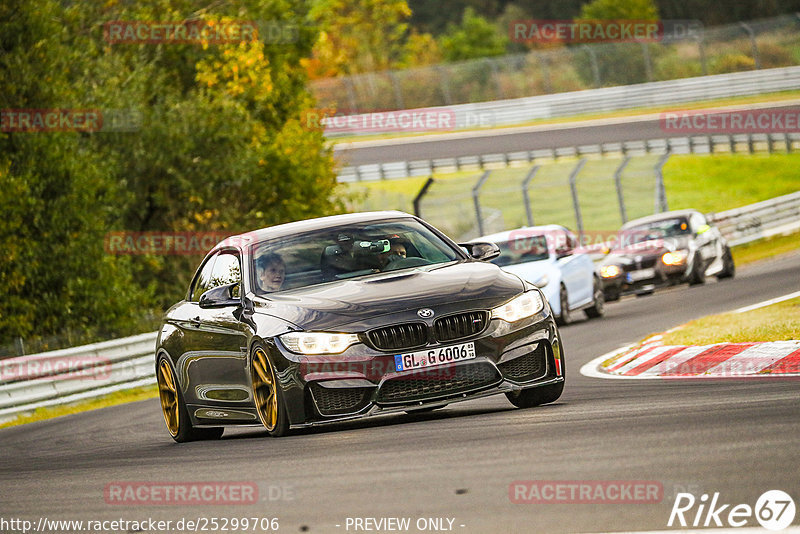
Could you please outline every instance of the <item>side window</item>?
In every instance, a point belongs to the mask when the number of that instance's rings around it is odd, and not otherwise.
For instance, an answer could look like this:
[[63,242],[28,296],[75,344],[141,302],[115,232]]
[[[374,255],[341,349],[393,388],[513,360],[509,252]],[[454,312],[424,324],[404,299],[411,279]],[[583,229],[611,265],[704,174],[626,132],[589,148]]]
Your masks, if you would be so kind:
[[568,232],[558,231],[555,234],[555,253],[557,257],[571,254],[573,250],[575,242],[574,238],[572,238]]
[[203,266],[192,287],[190,299],[193,302],[199,302],[201,295],[211,288],[210,286],[210,282],[212,278],[212,272],[215,261],[218,256],[212,256]]
[[239,258],[235,253],[222,253],[218,255],[211,273],[211,278],[207,290],[217,287],[234,283],[239,284],[233,291],[233,296],[238,298],[241,285],[241,270]]

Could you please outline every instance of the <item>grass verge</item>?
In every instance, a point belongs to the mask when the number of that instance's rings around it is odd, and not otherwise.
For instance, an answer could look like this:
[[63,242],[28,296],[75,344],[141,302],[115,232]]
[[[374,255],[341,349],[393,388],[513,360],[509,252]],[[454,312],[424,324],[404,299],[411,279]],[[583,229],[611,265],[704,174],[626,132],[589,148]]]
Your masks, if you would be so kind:
[[664,334],[662,342],[666,345],[703,345],[727,342],[735,343],[746,342],[794,340],[800,339],[800,297],[743,313],[727,313],[707,316],[690,322],[669,333]]
[[740,266],[797,250],[800,250],[800,231],[785,235],[779,235],[740,245],[732,248],[732,252],[735,265]]
[[158,397],[158,388],[154,385],[118,391],[98,398],[57,406],[38,408],[31,414],[18,417],[13,420],[1,423],[0,428],[4,428],[81,412]]

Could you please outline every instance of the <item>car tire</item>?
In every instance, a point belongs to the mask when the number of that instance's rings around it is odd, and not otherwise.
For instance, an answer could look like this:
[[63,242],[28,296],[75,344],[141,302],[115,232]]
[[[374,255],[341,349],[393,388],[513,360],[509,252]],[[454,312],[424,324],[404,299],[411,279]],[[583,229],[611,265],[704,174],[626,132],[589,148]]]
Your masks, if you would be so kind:
[[604,314],[605,295],[598,279],[594,276],[593,281],[593,302],[591,307],[585,309],[585,314],[590,318],[601,318]]
[[251,380],[253,392],[253,399],[259,419],[270,437],[281,437],[287,435],[289,430],[288,414],[282,392],[273,365],[270,360],[265,349],[260,345],[255,345],[252,350],[251,363]]
[[[702,259],[699,257],[695,257],[695,261],[692,267],[692,270],[688,279],[689,285],[692,286],[697,285],[701,285],[705,283],[705,270],[701,267]],[[699,251],[697,254],[699,255]]]
[[561,285],[559,294],[560,308],[560,314],[557,320],[557,323],[562,326],[567,325],[571,322],[571,316],[570,311],[568,305],[568,294],[566,289],[564,285]]
[[619,289],[608,289],[604,291],[605,302],[618,301],[621,297]]
[[564,386],[564,382],[541,387],[524,389],[519,391],[506,392],[506,396],[513,405],[519,408],[529,408],[549,403],[555,402],[561,396]]
[[167,356],[161,355],[157,362],[156,375],[162,411],[167,429],[171,437],[178,443],[193,441],[219,439],[225,430],[221,427],[211,428],[197,428],[193,426],[180,388],[177,384],[173,367]]
[[722,260],[723,262],[723,270],[717,275],[717,279],[721,279],[732,278],[735,276],[735,266],[734,262],[730,248],[726,245]]

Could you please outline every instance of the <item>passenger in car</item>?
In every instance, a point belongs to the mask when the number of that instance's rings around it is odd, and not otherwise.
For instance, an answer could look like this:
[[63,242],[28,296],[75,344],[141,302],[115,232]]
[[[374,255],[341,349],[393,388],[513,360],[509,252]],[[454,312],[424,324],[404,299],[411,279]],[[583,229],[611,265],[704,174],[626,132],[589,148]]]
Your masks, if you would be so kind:
[[256,264],[257,276],[260,288],[266,292],[270,292],[279,291],[282,287],[285,280],[285,264],[281,256],[276,253],[268,253],[257,260]]

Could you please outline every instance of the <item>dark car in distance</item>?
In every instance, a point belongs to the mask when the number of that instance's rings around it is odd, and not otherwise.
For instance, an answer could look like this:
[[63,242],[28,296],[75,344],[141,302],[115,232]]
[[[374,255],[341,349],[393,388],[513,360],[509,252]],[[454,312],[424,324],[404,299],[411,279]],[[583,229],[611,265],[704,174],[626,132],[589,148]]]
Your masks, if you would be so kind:
[[219,438],[227,425],[263,425],[270,436],[281,436],[293,429],[381,414],[430,410],[452,403],[502,393],[517,407],[530,407],[558,400],[564,385],[564,355],[559,333],[545,298],[538,288],[488,262],[500,252],[490,242],[458,245],[424,221],[403,212],[378,212],[335,216],[280,225],[228,238],[210,251],[197,270],[184,299],[167,312],[157,340],[155,359],[162,410],[168,431],[175,441]]
[[656,214],[628,222],[620,229],[615,245],[600,263],[598,267],[607,301],[619,300],[620,296],[629,293],[643,294],[652,292],[657,287],[687,282],[691,285],[703,284],[708,276],[715,276],[720,279],[734,277],[735,267],[730,249],[725,239],[716,227],[709,225],[705,216],[697,210],[681,210]]

